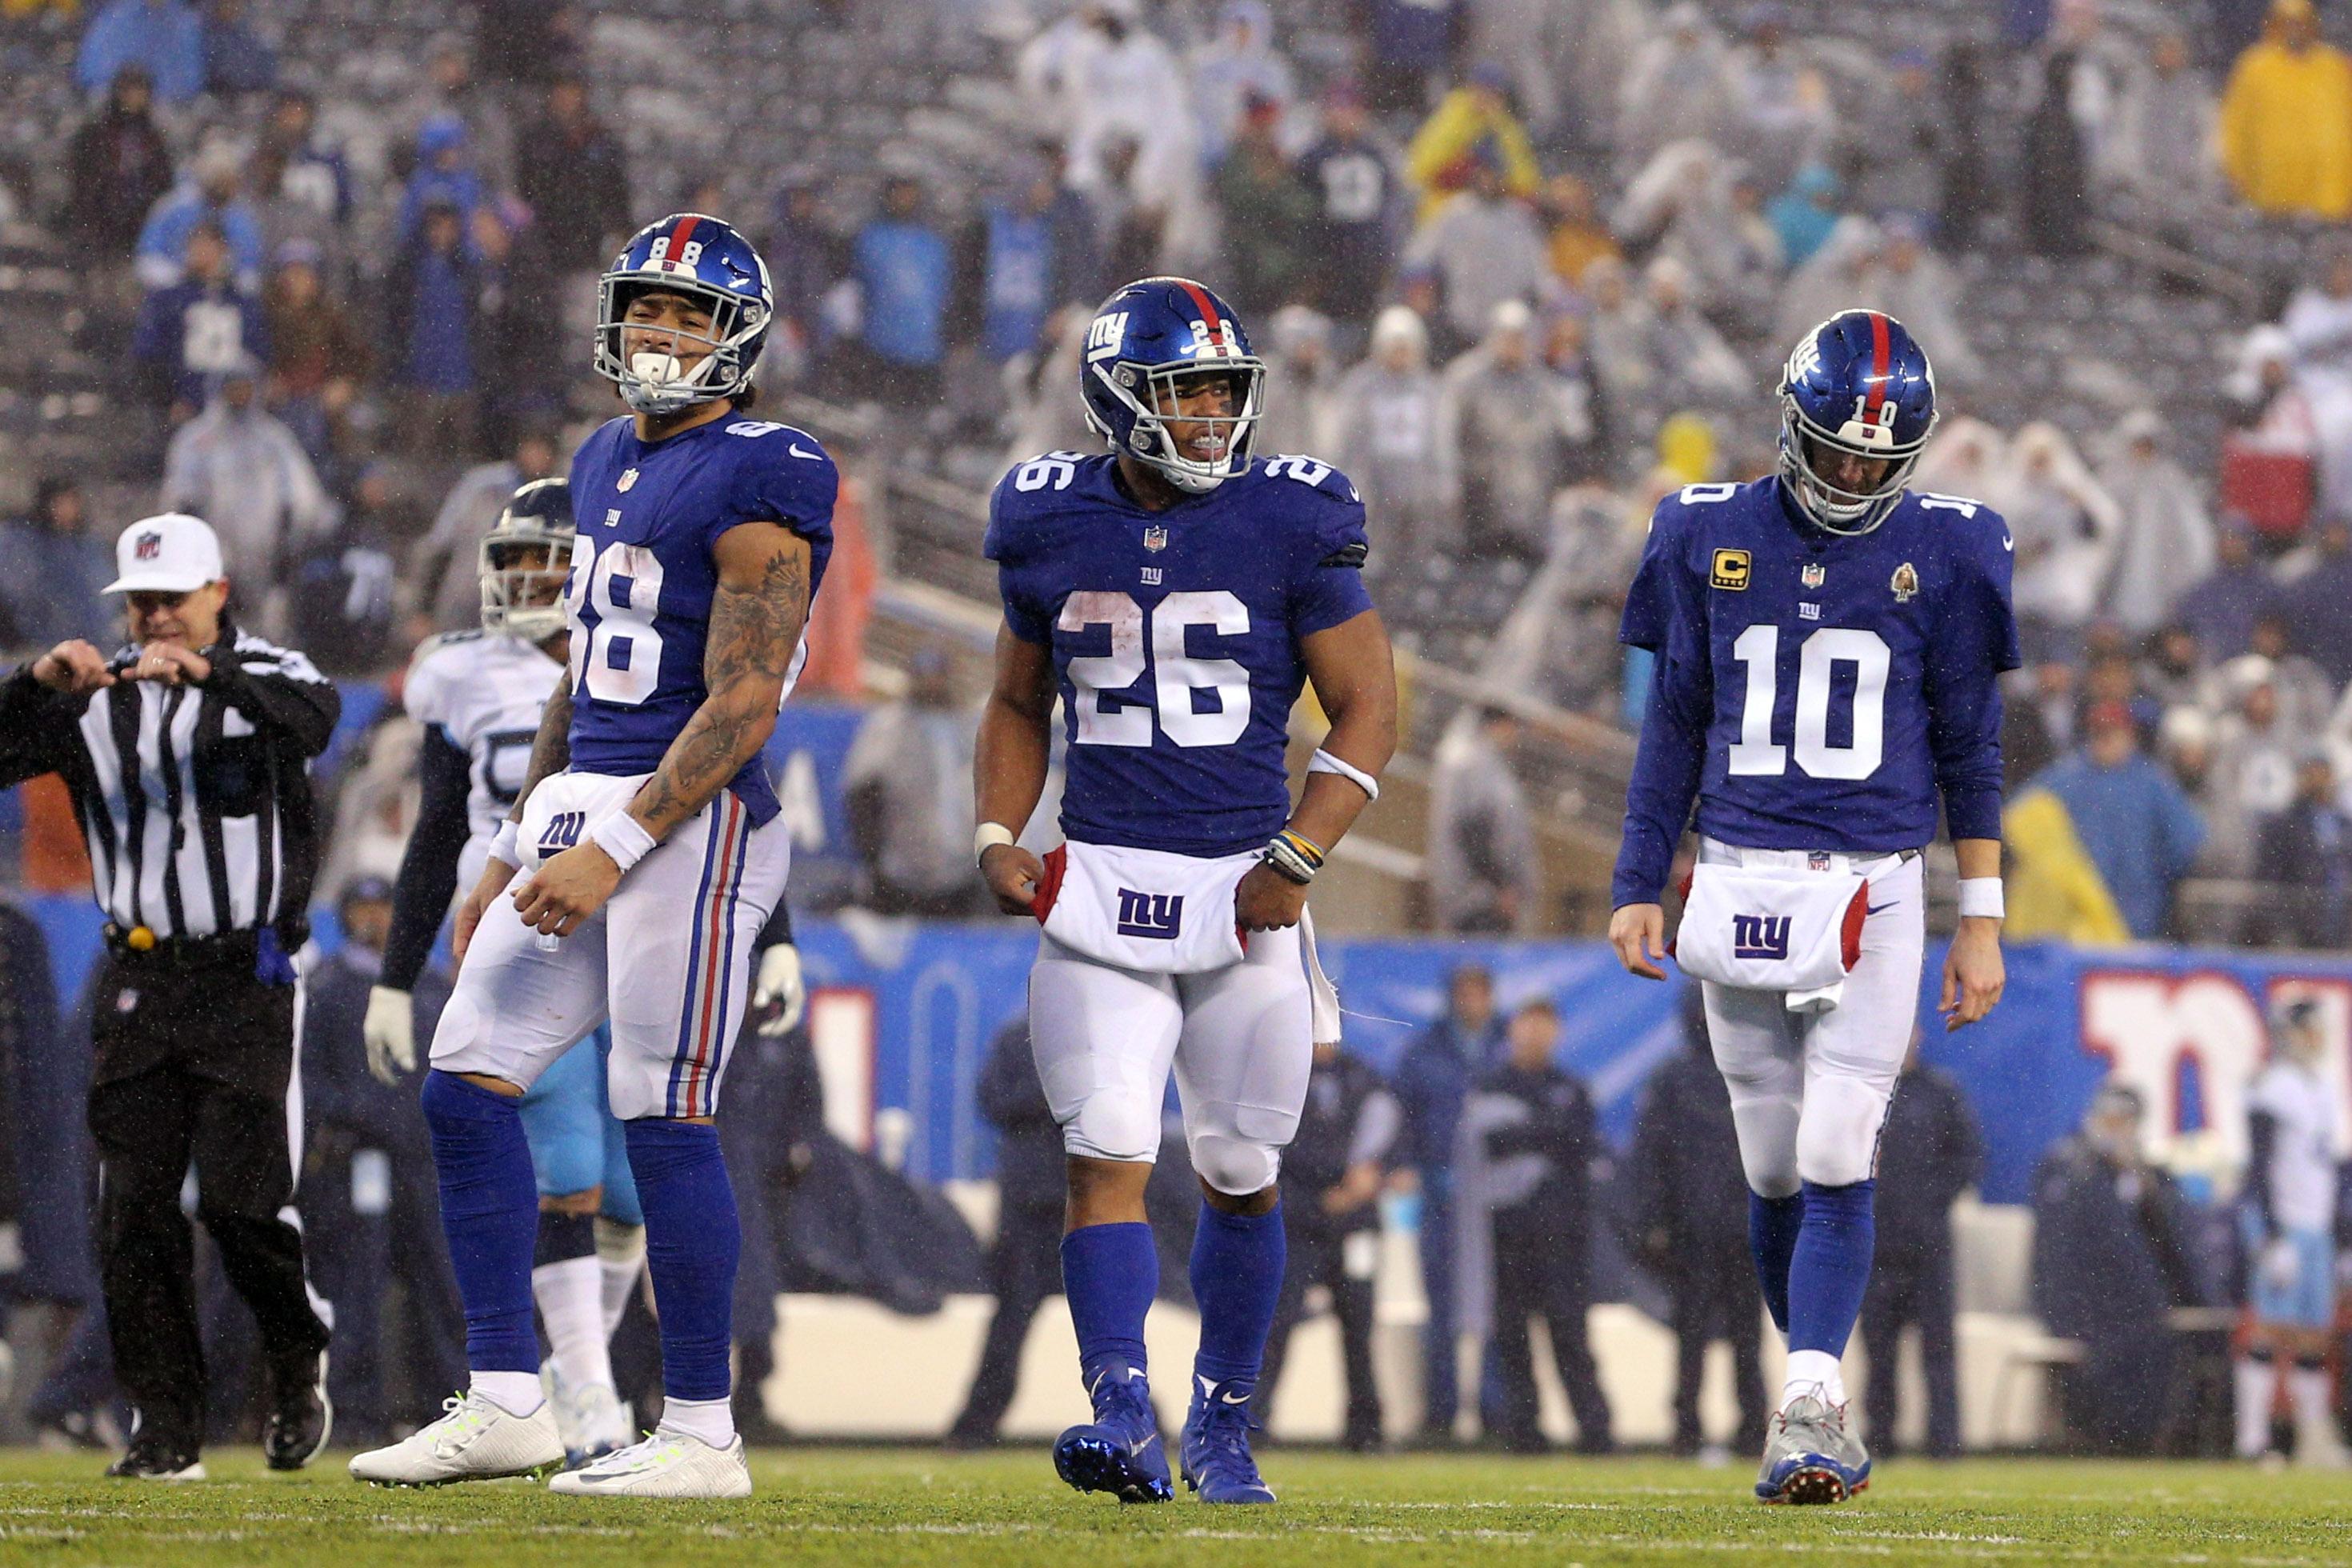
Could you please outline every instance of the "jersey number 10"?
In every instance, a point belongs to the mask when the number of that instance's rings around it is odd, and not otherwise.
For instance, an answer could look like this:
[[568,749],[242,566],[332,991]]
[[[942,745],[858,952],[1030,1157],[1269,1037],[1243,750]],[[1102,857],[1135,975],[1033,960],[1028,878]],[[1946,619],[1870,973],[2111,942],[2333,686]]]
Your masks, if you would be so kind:
[[[1860,781],[1873,775],[1883,758],[1885,736],[1884,700],[1891,662],[1890,648],[1875,631],[1825,626],[1811,633],[1801,646],[1794,716],[1793,751],[1798,768],[1810,778]],[[1780,776],[1786,773],[1791,747],[1773,740],[1772,730],[1777,704],[1780,626],[1766,623],[1748,626],[1732,644],[1733,657],[1745,667],[1747,681],[1739,740],[1728,748],[1728,773],[1738,776]],[[1829,712],[1838,665],[1851,666],[1854,673],[1851,731],[1845,745],[1832,745],[1829,740]]]

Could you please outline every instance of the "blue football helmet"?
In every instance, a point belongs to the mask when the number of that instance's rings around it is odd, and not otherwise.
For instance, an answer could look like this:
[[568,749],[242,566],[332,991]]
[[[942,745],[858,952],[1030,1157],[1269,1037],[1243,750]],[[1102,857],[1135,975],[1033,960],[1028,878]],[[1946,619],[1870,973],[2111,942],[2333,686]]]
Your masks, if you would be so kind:
[[478,558],[481,626],[488,634],[510,636],[537,644],[564,629],[568,618],[562,595],[572,560],[575,529],[568,478],[554,477],[529,482],[515,491],[492,529],[479,542]]
[[[1780,392],[1781,424],[1778,474],[1798,505],[1820,528],[1843,535],[1864,535],[1878,526],[1897,502],[1937,421],[1934,379],[1927,353],[1898,321],[1875,310],[1853,310],[1838,314],[1808,331],[1790,352]],[[1843,489],[1819,470],[1839,455],[1886,460],[1888,466],[1874,485],[1863,489]]]
[[[1249,467],[1254,434],[1261,414],[1265,369],[1231,309],[1201,284],[1175,277],[1152,277],[1129,284],[1102,302],[1089,327],[1081,370],[1082,394],[1088,424],[1106,437],[1113,450],[1131,454],[1187,492],[1204,493]],[[1185,421],[1208,426],[1213,452],[1201,456],[1177,449],[1166,424],[1178,412],[1177,392],[1205,374],[1224,374],[1232,386],[1231,414]]]
[[[666,416],[696,405],[740,395],[750,387],[774,310],[773,293],[767,267],[749,240],[727,224],[705,215],[674,214],[639,230],[600,279],[594,363],[598,373],[615,384],[627,405],[639,413]],[[647,291],[682,294],[710,312],[710,326],[696,339],[708,344],[710,353],[689,371],[681,372],[677,357],[654,352],[629,356],[623,352],[623,329],[630,301]]]

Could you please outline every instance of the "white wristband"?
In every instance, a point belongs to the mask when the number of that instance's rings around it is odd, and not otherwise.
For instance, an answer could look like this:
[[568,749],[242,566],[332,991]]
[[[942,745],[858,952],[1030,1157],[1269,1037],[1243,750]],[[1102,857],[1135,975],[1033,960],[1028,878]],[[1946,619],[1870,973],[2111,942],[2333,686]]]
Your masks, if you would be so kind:
[[1997,877],[1961,879],[1958,882],[1958,914],[1964,918],[1979,918],[2004,919],[2005,910],[2002,879]]
[[621,872],[625,873],[656,847],[656,842],[644,826],[624,810],[605,817],[591,831],[590,837],[608,854]]
[[1003,824],[992,821],[981,823],[975,831],[973,844],[973,856],[976,866],[990,848],[1003,845],[1012,845],[1017,841],[1016,835]]
[[488,858],[511,866],[520,866],[519,823],[509,819],[501,822],[494,837],[488,850]]
[[1375,776],[1319,748],[1311,756],[1307,770],[1308,773],[1328,773],[1346,778],[1361,788],[1370,801],[1377,801],[1380,795],[1380,787]]

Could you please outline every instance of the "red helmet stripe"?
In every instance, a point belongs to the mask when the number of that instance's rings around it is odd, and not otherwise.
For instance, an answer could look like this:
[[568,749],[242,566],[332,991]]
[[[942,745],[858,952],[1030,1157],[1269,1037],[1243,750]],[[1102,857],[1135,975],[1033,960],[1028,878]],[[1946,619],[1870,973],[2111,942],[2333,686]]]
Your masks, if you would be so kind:
[[1867,414],[1874,416],[1884,402],[1891,359],[1891,344],[1888,319],[1877,311],[1865,312],[1871,324],[1873,343],[1873,374],[1865,405]]
[[672,233],[666,259],[684,265],[683,254],[698,222],[698,216],[689,214],[681,218]]
[[1222,353],[1231,352],[1231,346],[1223,333],[1223,324],[1214,302],[1199,285],[1187,279],[1178,279],[1176,282],[1191,299],[1209,335],[1210,343]]

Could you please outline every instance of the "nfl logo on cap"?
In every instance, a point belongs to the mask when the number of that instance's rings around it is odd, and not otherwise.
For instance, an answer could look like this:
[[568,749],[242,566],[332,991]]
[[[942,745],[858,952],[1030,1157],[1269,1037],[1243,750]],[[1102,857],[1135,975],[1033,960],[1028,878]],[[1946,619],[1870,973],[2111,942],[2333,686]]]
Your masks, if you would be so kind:
[[138,534],[134,545],[134,558],[142,562],[154,561],[161,556],[163,539],[162,533],[151,530]]

